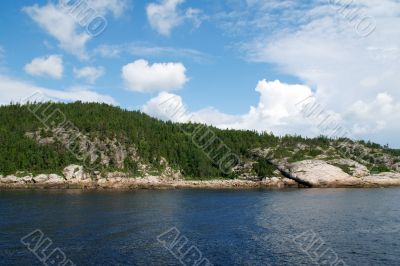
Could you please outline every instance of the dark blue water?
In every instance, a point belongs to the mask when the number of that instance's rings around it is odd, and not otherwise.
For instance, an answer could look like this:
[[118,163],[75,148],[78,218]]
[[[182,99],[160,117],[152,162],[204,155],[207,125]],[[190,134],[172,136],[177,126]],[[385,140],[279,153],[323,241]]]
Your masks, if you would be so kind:
[[[295,190],[216,191],[212,190],[185,190],[106,192],[85,192],[77,190],[57,191],[0,191],[0,265],[42,265],[38,258],[21,243],[20,239],[37,228],[53,242],[46,254],[58,246],[75,265],[184,265],[174,255],[157,240],[157,236],[174,227],[189,241],[182,247],[180,255],[191,246],[197,247],[203,258],[207,258],[213,265],[312,265],[319,260],[319,265],[331,265],[328,259],[324,264],[320,256],[323,250],[328,250],[337,257],[333,259],[340,265],[400,265],[400,189],[315,189]],[[319,250],[315,243],[307,252],[307,239],[298,236],[309,236],[311,231],[316,236],[311,239],[323,244]]]

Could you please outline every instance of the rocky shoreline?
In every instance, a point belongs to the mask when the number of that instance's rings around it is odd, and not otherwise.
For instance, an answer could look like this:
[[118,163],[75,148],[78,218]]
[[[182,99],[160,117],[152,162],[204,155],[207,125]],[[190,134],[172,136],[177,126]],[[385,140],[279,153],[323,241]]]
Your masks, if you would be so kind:
[[224,189],[247,188],[274,188],[297,187],[297,183],[287,178],[272,178],[261,181],[239,180],[210,180],[206,181],[186,180],[175,177],[149,176],[138,178],[133,178],[128,176],[124,173],[115,172],[106,174],[104,177],[100,175],[93,177],[84,172],[82,166],[72,165],[65,168],[62,176],[57,174],[17,177],[13,175],[2,177],[0,175],[0,188],[7,189],[29,189],[33,188],[42,189],[130,189],[168,189],[191,188]]
[[50,183],[0,183],[0,189],[86,189],[90,190],[103,189],[109,190],[114,189],[124,190],[125,189],[203,189],[246,189],[269,188],[281,188],[298,187],[298,185],[290,180],[283,181],[279,180],[275,181],[256,181],[234,180],[221,180],[199,181],[189,181],[187,180],[171,181],[149,180],[149,178],[133,178],[131,179],[119,178],[96,181],[78,182]]
[[230,180],[208,180],[204,181],[190,180],[185,180],[179,177],[173,176],[149,176],[137,178],[130,177],[126,174],[120,172],[108,173],[104,175],[97,173],[93,176],[85,173],[82,166],[75,165],[71,165],[65,168],[62,175],[52,174],[43,174],[35,176],[29,175],[16,177],[16,175],[0,176],[0,189],[181,189],[185,188],[218,189],[244,189],[267,188],[302,188],[306,187],[319,188],[346,188],[350,187],[359,188],[387,187],[400,186],[400,173],[391,172],[372,175],[367,172],[362,172],[361,168],[357,168],[357,175],[353,176],[346,173],[340,168],[327,163],[323,161],[313,160],[309,160],[287,165],[276,165],[283,175],[277,177],[265,178],[262,180],[242,180],[238,179]]

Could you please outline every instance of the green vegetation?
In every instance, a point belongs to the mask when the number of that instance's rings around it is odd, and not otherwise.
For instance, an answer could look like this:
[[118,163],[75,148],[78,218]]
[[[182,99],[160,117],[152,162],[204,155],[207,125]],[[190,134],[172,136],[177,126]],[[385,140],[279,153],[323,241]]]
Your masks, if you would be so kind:
[[391,169],[386,166],[382,165],[379,165],[372,167],[371,172],[372,174],[376,174],[384,172],[391,172]]
[[[109,161],[105,166],[98,157],[94,163],[100,166],[100,172],[115,170],[127,172],[133,176],[141,175],[141,165],[148,165],[148,171],[155,174],[162,172],[167,167],[162,162],[164,158],[172,169],[181,171],[182,175],[190,179],[227,178],[237,178],[237,173],[221,169],[221,161],[227,153],[237,155],[241,162],[256,161],[253,171],[259,176],[271,176],[275,170],[274,166],[266,159],[254,158],[254,149],[270,149],[269,159],[286,159],[290,162],[313,158],[327,153],[331,158],[339,155],[334,148],[345,140],[333,140],[323,137],[313,139],[296,136],[286,136],[278,137],[266,132],[260,133],[253,131],[223,130],[199,124],[180,124],[159,121],[140,112],[125,110],[104,104],[74,102],[69,104],[60,103],[47,105],[32,104],[25,106],[15,104],[0,107],[0,175],[14,174],[19,171],[34,173],[60,173],[64,167],[70,164],[84,164],[69,150],[80,150],[80,143],[74,139],[67,148],[60,139],[54,138],[54,131],[62,120],[62,116],[50,118],[45,124],[50,126],[50,130],[30,111],[39,108],[36,115],[51,114],[58,110],[85,136],[91,141],[98,141],[103,147],[97,153],[109,154],[115,140],[117,147],[124,147],[128,150],[136,150],[136,159],[133,151],[120,164],[117,157],[111,156]],[[377,150],[382,154],[389,156],[400,156],[399,150],[384,148],[376,144],[359,142],[362,146]],[[375,164],[371,162],[369,166],[375,170],[387,170],[386,161]],[[41,140],[53,140],[44,143],[32,136],[35,131]],[[352,154],[359,156],[363,152],[358,148]],[[374,159],[368,158],[368,162]]]
[[348,173],[346,174],[352,175],[352,171],[349,165],[341,164],[332,164],[337,167],[338,167],[344,171],[342,172]]
[[254,170],[258,177],[262,178],[265,177],[269,177],[274,176],[274,173],[276,170],[275,166],[273,165],[267,160],[263,158],[259,158],[257,162],[254,167]]

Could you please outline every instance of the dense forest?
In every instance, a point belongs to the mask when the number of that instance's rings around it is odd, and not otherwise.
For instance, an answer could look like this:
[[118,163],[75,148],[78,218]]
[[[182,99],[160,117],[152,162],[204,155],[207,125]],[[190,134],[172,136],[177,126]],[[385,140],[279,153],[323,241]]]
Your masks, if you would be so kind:
[[[139,175],[139,164],[147,165],[156,172],[165,168],[165,159],[171,168],[181,171],[182,175],[189,178],[235,178],[237,174],[233,169],[243,162],[254,161],[253,168],[254,175],[267,176],[275,170],[265,158],[255,158],[253,150],[273,148],[273,156],[277,158],[289,157],[293,160],[300,160],[317,156],[337,143],[345,140],[332,140],[322,137],[311,139],[294,136],[279,137],[266,132],[260,133],[253,131],[225,130],[198,124],[181,124],[160,121],[140,112],[126,110],[104,104],[75,102],[67,104],[61,103],[29,104],[25,105],[15,104],[0,107],[0,174],[6,175],[19,172],[40,173],[58,173],[69,164],[83,164],[81,160],[86,160],[85,165],[89,168],[94,165],[102,170],[116,170],[129,172],[133,175]],[[90,150],[90,142],[103,143],[101,150],[95,152],[104,154],[116,143],[127,150],[122,163],[112,157],[106,163],[100,163],[100,156],[93,159],[77,156],[76,153],[82,152],[82,148]],[[369,147],[394,156],[399,156],[400,152],[372,143],[359,142],[364,147]],[[65,135],[74,132],[78,137],[71,138],[67,143]],[[78,140],[83,138],[88,141],[83,145]],[[384,167],[384,165],[377,165],[371,162],[371,167]],[[308,148],[300,149],[295,148],[300,144]],[[346,139],[346,143],[356,143]]]

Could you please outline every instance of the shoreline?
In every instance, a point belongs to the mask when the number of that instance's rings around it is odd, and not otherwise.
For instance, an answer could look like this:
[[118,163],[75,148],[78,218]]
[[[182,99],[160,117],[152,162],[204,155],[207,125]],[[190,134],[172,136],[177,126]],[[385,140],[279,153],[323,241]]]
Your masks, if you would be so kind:
[[[213,189],[217,190],[222,189],[277,189],[296,188],[300,189],[309,188],[301,185],[294,180],[286,179],[280,179],[260,181],[236,180],[209,180],[205,181],[185,180],[164,181],[158,180],[157,181],[144,178],[115,178],[110,180],[74,180],[73,182],[53,183],[21,183],[6,183],[0,182],[0,189],[5,190],[35,189],[39,190],[56,189],[62,190],[67,189],[98,190],[142,190],[187,189]],[[355,184],[338,183],[321,186],[308,187],[310,188],[381,188],[400,187],[398,184],[354,183]]]
[[111,172],[104,175],[97,173],[97,175],[91,175],[85,172],[82,166],[75,165],[71,165],[65,168],[62,175],[52,174],[29,175],[17,177],[16,175],[0,176],[0,189],[74,189],[99,190],[106,189],[110,190],[115,189],[186,189],[237,189],[288,188],[368,188],[391,187],[400,187],[400,173],[382,173],[374,175],[363,176],[357,177],[348,175],[339,168],[332,166],[320,161],[304,161],[295,164],[290,170],[280,167],[282,175],[268,178],[259,179],[223,179],[201,180],[187,180],[183,177],[178,175],[172,176],[157,176],[147,175],[143,177],[132,177],[125,173],[119,172]]
[[83,180],[83,182],[76,181],[72,182],[56,183],[0,183],[0,189],[18,190],[19,189],[72,189],[95,190],[123,190],[146,189],[162,190],[165,189],[247,189],[270,188],[297,188],[298,186],[296,182],[288,180],[280,181],[257,181],[235,180],[209,180],[205,181],[187,180],[161,181],[152,181],[145,178],[116,178],[113,180],[101,180],[91,181]]

